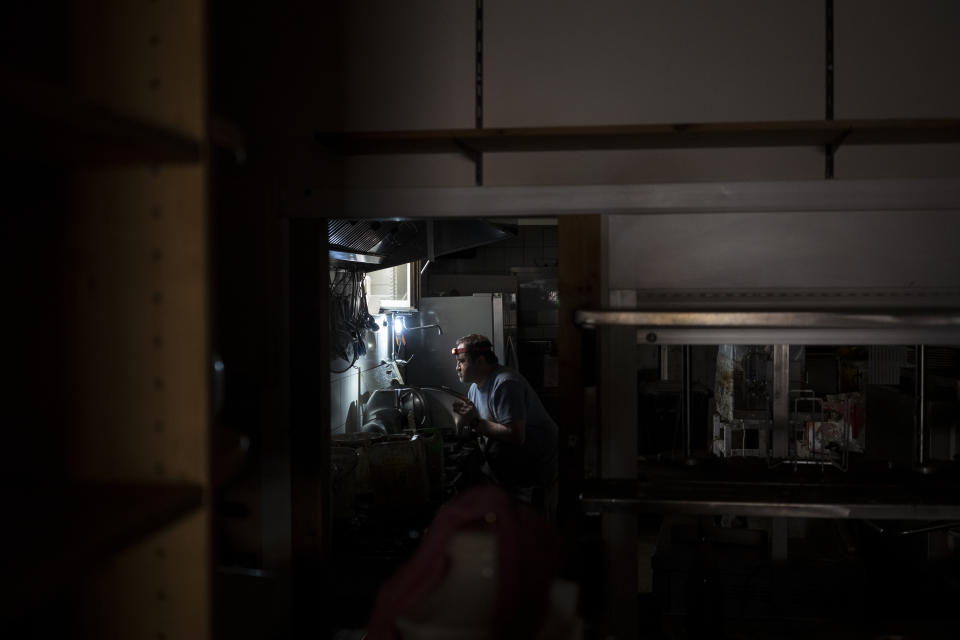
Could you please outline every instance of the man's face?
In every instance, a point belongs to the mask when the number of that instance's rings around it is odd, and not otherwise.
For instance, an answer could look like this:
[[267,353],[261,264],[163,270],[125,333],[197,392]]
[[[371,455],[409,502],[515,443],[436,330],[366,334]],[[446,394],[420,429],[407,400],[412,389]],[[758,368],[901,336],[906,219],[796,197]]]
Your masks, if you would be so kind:
[[[477,382],[476,377],[477,362],[471,363],[467,353],[458,353],[456,356],[456,371],[461,382],[468,385],[474,382]],[[460,349],[464,345],[458,344],[456,349]]]

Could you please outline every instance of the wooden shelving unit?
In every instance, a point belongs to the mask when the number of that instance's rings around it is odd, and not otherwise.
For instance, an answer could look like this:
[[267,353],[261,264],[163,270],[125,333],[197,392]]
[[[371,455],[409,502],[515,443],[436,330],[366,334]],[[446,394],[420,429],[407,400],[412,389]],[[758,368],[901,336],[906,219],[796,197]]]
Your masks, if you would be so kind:
[[317,134],[317,141],[347,155],[488,152],[612,150],[637,149],[791,146],[826,146],[880,144],[919,144],[960,142],[960,119],[877,119],[873,120],[838,120],[591,126],[384,131],[326,132]]
[[[211,431],[207,253],[207,104],[205,3],[188,0],[133,5],[117,0],[91,7],[65,2],[49,16],[20,11],[14,18],[33,15],[32,22],[10,27],[36,33],[37,49],[50,58],[35,65],[4,49],[0,58],[0,155],[16,167],[7,198],[17,237],[7,277],[34,279],[19,287],[17,339],[24,343],[10,365],[22,373],[19,389],[27,392],[16,427],[39,435],[26,437],[13,472],[6,468],[0,495],[8,514],[0,538],[8,559],[0,617],[5,629],[41,634],[50,631],[76,637],[210,637],[212,633],[211,503],[216,481],[235,473],[243,457],[230,442],[217,459]],[[66,30],[49,36],[47,19]]]
[[2,618],[11,618],[19,612],[43,605],[45,599],[83,583],[84,579],[110,558],[201,507],[203,503],[204,487],[194,484],[75,484],[77,485],[9,488],[0,489],[0,497],[7,509],[18,515],[0,535],[4,549],[18,549],[9,562],[2,595]]
[[0,68],[0,109],[6,152],[16,152],[32,158],[73,165],[131,164],[142,163],[196,163],[201,158],[201,143],[199,139],[157,124],[129,116],[93,102],[80,99],[66,88],[43,82],[8,68]]

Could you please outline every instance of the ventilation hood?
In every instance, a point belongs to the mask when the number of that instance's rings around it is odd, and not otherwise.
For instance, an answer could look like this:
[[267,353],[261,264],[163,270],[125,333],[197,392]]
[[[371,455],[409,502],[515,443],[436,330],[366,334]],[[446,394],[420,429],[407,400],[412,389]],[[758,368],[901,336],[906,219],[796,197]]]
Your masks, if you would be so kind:
[[492,243],[517,235],[516,225],[501,223],[494,223],[479,219],[410,221],[347,220],[331,219],[328,223],[328,236],[330,261],[332,266],[358,268],[363,271],[372,271],[418,260],[425,260]]

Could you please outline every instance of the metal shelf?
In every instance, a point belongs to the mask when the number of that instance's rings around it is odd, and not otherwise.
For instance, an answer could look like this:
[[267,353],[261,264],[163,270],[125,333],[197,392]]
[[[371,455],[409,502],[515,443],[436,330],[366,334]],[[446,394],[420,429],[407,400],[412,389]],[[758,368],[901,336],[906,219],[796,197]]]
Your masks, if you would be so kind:
[[363,219],[454,217],[512,217],[581,215],[585,213],[618,215],[699,213],[800,212],[953,211],[960,209],[960,179],[827,180],[654,184],[516,186],[512,187],[407,187],[343,189],[311,192],[306,198],[302,191],[284,191],[282,206],[287,215]]
[[743,516],[891,520],[960,520],[960,485],[954,477],[951,482],[922,477],[926,481],[901,483],[889,478],[875,483],[819,480],[809,481],[758,478],[752,481],[706,477],[695,480],[652,478],[640,481],[618,480],[600,481],[589,485],[581,494],[581,508],[587,512],[668,514],[673,513],[712,515],[734,513]]
[[902,308],[812,311],[808,309],[767,311],[749,310],[580,310],[575,313],[575,323],[584,327],[613,326],[638,327],[637,342],[655,344],[913,344],[919,342],[926,344],[960,344],[960,309],[937,307],[916,309]]

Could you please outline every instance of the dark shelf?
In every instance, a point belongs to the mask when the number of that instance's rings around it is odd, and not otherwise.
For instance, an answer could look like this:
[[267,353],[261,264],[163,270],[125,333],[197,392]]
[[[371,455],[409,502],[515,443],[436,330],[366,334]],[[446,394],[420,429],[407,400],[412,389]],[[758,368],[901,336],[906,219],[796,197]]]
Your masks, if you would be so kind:
[[208,120],[208,129],[211,146],[215,149],[220,149],[232,154],[237,164],[245,162],[247,155],[247,147],[246,136],[234,123],[221,117],[213,116]]
[[201,142],[185,134],[116,113],[102,106],[78,99],[65,89],[36,80],[8,68],[0,67],[0,117],[4,140],[4,155],[24,155],[44,162],[102,164],[167,163],[191,163],[201,159]]
[[788,468],[765,469],[766,462],[761,459],[755,469],[744,471],[722,465],[712,465],[710,469],[646,470],[642,480],[589,481],[581,495],[581,506],[587,512],[668,514],[680,513],[705,515],[731,513],[750,516],[888,520],[960,520],[960,480],[955,470],[927,476],[909,471],[840,472],[836,471],[799,473]]
[[203,486],[190,484],[77,484],[62,486],[32,486],[7,482],[0,492],[5,514],[0,543],[7,557],[0,619],[8,619],[27,611],[31,606],[72,585],[110,556],[200,507],[203,500]]
[[591,126],[428,130],[318,133],[316,140],[347,155],[532,151],[737,147],[857,145],[870,144],[919,144],[960,142],[960,119],[876,119],[872,120],[839,120]]

